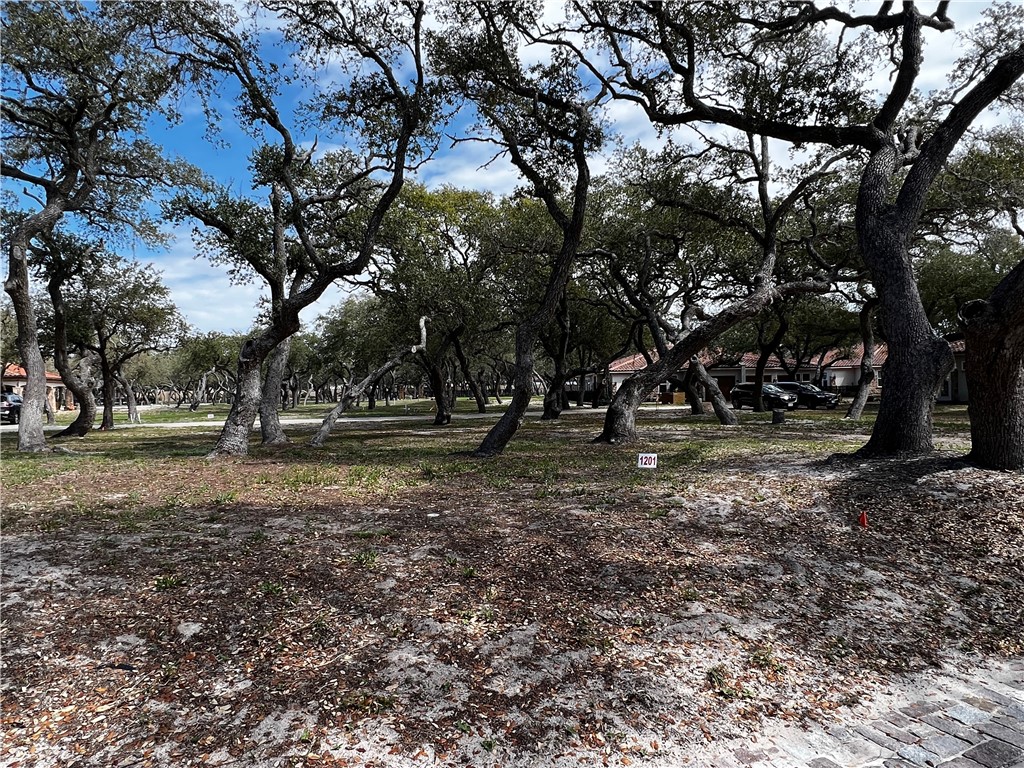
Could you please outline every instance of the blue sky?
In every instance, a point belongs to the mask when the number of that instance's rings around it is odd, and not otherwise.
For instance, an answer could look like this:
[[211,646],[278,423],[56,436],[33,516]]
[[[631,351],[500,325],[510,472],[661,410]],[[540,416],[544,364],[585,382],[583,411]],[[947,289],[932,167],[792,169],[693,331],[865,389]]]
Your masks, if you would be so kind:
[[[182,312],[196,331],[246,332],[251,326],[261,293],[259,284],[231,285],[225,270],[209,264],[203,257],[197,257],[189,225],[170,230],[171,242],[167,249],[154,252],[138,247],[133,255],[140,260],[154,262]],[[219,180],[243,190],[248,190],[248,156],[251,140],[232,122],[230,106],[224,105],[220,137],[227,146],[218,147],[204,139],[205,121],[197,103],[186,102],[179,105],[185,117],[179,125],[169,128],[154,126],[152,137],[166,148],[168,154],[185,158]],[[505,194],[521,183],[515,168],[504,158],[498,158],[481,170],[481,166],[491,160],[493,146],[476,143],[462,143],[452,148],[445,142],[437,156],[413,177],[432,188],[447,184]],[[609,113],[623,142],[655,146],[661,141],[640,110],[621,101],[610,104]],[[938,36],[926,52],[925,67],[919,82],[925,90],[945,86],[944,77],[958,53],[953,34]],[[309,323],[344,297],[341,289],[332,288],[322,299],[303,313],[304,323]],[[951,13],[962,29],[979,17],[984,3],[955,3]],[[594,158],[592,170],[596,175],[607,166],[607,156]],[[295,103],[302,95],[292,90],[281,95],[286,103]],[[468,121],[463,116],[447,130],[460,132]],[[332,142],[330,136],[319,136],[321,149]],[[268,56],[280,56],[280,52],[267,47]],[[276,34],[269,28],[266,39],[271,42]],[[540,54],[524,49],[524,58]],[[313,136],[302,136],[308,142]]]

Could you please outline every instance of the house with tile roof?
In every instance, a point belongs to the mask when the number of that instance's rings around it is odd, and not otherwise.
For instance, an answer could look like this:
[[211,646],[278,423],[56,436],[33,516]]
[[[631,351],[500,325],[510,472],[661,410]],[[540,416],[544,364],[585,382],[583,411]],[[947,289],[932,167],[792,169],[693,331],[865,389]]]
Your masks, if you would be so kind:
[[[52,409],[74,409],[74,401],[72,393],[65,387],[59,374],[51,371],[46,371],[46,393]],[[7,364],[0,374],[0,391],[23,395],[27,380],[27,373],[23,367],[13,364]]]
[[[803,381],[817,384],[828,390],[852,396],[860,381],[863,344],[847,349],[835,349],[815,358],[791,374],[795,361],[787,360],[789,371],[775,354],[771,356],[765,369],[765,381]],[[717,356],[704,351],[701,355],[701,361],[718,384],[727,399],[734,384],[753,382],[759,353],[748,352],[736,357]],[[937,399],[941,402],[966,403],[968,395],[964,366],[965,355],[964,341],[951,342],[956,367],[943,384]],[[628,376],[647,367],[647,361],[641,353],[632,356],[620,358],[609,365],[609,375],[614,392]],[[888,354],[887,345],[876,344],[873,365],[876,375],[876,391],[883,385],[883,367]],[[673,402],[669,394],[670,385],[663,383],[661,401]],[[657,352],[651,352],[651,358],[657,360]]]

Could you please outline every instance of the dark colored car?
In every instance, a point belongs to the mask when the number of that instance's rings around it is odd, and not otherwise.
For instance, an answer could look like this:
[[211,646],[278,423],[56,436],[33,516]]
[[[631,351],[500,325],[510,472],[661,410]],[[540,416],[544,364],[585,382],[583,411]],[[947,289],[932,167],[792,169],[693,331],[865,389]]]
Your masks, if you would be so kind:
[[825,391],[814,385],[802,382],[776,382],[775,386],[783,390],[797,395],[798,401],[798,406],[805,406],[810,409],[815,409],[819,407],[825,407],[829,409],[835,409],[839,402],[839,395]]
[[[771,384],[763,384],[762,395],[763,403],[766,408],[794,410],[797,406],[797,396],[782,390]],[[737,384],[732,387],[731,396],[733,407],[738,410],[745,405],[755,408],[755,384]]]
[[22,401],[21,396],[11,393],[2,393],[0,396],[0,421],[7,421],[12,424],[17,424],[20,420]]

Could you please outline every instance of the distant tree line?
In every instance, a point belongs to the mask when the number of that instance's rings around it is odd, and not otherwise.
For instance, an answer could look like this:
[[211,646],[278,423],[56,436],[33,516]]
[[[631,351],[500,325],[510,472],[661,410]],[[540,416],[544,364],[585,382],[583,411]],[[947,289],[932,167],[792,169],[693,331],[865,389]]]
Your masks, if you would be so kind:
[[[160,386],[182,406],[221,396],[232,406],[212,455],[244,455],[258,414],[264,443],[285,440],[275,414],[301,396],[331,402],[392,397],[402,386],[432,393],[438,425],[449,422],[455,389],[465,390],[480,411],[499,403],[505,412],[474,452],[480,457],[501,454],[521,424],[531,397],[543,393],[545,420],[567,408],[566,382],[602,374],[615,357],[638,351],[650,362],[614,392],[598,440],[617,444],[637,439],[636,410],[662,384],[708,387],[720,419],[732,419],[698,357],[703,350],[754,349],[759,386],[771,355],[807,362],[827,349],[884,340],[889,348],[878,415],[863,457],[929,453],[935,395],[954,365],[950,339],[966,341],[973,462],[995,468],[1024,469],[1024,226],[1022,222],[1024,8],[1010,3],[987,6],[939,92],[919,89],[927,39],[951,40],[958,6],[909,2],[861,14],[828,3],[775,4],[574,2],[555,20],[530,3],[421,2],[332,4],[262,0],[245,19],[228,3],[199,0],[190,3],[6,4],[3,9],[4,232],[18,353],[28,375],[18,449],[43,450],[44,350],[82,402],[100,385],[106,409],[118,384],[126,394]],[[198,253],[264,289],[267,300],[241,337],[189,334],[153,270],[116,255],[136,238],[160,244],[167,223],[192,227]],[[422,185],[415,176],[450,142],[481,144],[516,167],[522,186],[509,196]],[[237,175],[230,187],[185,161],[168,159],[146,132],[157,119],[175,126],[185,96],[202,104],[209,135]],[[299,315],[339,281],[354,288],[353,297],[305,328]],[[618,145],[624,120],[644,120],[661,137],[657,147]],[[218,130],[229,119],[250,137],[233,147]],[[94,408],[69,430],[82,435],[92,427]]]

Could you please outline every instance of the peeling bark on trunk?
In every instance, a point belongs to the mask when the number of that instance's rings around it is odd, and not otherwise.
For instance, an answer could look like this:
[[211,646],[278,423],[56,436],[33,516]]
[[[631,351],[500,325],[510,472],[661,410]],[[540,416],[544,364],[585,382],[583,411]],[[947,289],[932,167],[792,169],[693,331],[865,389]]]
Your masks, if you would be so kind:
[[259,410],[262,445],[276,445],[287,444],[289,441],[281,426],[279,415],[282,399],[282,388],[285,370],[290,352],[291,336],[278,344],[269,356],[266,374],[262,389]]
[[965,369],[968,385],[972,446],[968,460],[980,466],[1003,470],[1024,470],[1024,261],[1002,280],[988,300],[970,302],[960,309],[960,319],[965,331],[966,358]]

